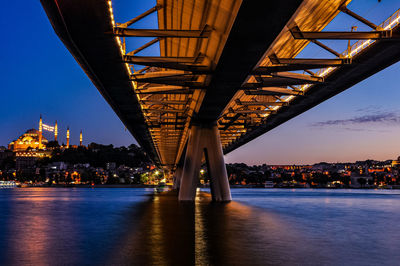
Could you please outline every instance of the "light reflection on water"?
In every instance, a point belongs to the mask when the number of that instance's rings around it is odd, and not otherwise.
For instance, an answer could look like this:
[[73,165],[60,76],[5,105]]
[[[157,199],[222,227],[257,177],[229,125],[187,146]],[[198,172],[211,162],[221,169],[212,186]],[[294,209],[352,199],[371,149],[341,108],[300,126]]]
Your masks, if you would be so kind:
[[232,189],[234,201],[228,204],[215,204],[210,202],[210,197],[204,192],[199,193],[195,203],[178,203],[174,193],[153,194],[152,190],[140,189],[116,189],[29,188],[0,190],[0,265],[151,265],[347,265],[398,265],[400,258],[400,191],[330,190]]

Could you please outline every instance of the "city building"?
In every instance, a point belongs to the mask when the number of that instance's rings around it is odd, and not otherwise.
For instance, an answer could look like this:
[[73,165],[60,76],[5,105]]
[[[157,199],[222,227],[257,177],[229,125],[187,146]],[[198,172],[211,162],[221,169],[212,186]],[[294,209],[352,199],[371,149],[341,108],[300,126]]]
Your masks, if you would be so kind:
[[24,151],[16,151],[15,154],[16,169],[19,170],[24,169],[28,169],[33,167],[39,158],[50,157],[51,153],[50,151],[40,150],[41,151],[34,150],[28,151],[30,150],[26,150]]
[[3,146],[0,146],[0,164],[1,166],[6,159],[11,157],[11,159],[14,155],[14,153],[10,150]]
[[392,167],[400,167],[400,156],[396,159],[398,160],[393,160],[392,163]]

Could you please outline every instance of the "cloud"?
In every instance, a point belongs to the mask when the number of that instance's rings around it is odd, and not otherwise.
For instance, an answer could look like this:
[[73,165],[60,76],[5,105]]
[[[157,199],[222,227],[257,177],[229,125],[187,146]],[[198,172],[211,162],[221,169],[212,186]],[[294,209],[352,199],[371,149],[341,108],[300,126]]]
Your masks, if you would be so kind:
[[383,109],[383,107],[379,105],[368,105],[370,106],[363,107],[356,110],[355,111],[359,113],[363,113],[372,114],[372,113],[377,114],[382,113]]
[[[396,125],[400,125],[400,114],[396,112],[380,112],[375,109],[375,113],[358,116],[353,117],[348,119],[330,120],[314,123],[310,126],[317,127],[340,126],[347,126],[362,125],[375,124]],[[342,129],[347,129],[347,127]]]
[[343,130],[357,132],[390,132],[389,130],[381,129],[377,129],[361,128],[357,128],[346,127],[342,128],[339,129]]

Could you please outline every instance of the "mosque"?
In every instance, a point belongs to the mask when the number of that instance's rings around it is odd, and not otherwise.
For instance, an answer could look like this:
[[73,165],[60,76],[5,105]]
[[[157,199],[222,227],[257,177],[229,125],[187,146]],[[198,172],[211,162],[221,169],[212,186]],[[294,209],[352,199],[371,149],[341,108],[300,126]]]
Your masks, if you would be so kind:
[[[54,126],[50,126],[43,123],[42,117],[40,115],[39,126],[39,130],[33,129],[29,129],[16,140],[9,142],[8,149],[15,152],[31,150],[46,150],[46,147],[49,142],[43,135],[43,130],[51,132],[54,132],[54,141],[57,142],[58,140],[58,125],[56,121]],[[66,144],[63,148],[70,148],[70,131],[68,126],[66,134]],[[83,146],[83,142],[82,129],[80,132],[80,145],[78,146]]]
[[48,140],[43,136],[41,136],[41,132],[35,129],[29,129],[16,140],[12,141],[8,146],[8,149],[14,151],[14,152],[19,151],[25,151],[29,149],[33,149],[37,150],[41,149],[45,149],[48,142]]
[[[47,145],[49,144],[49,140],[43,136],[43,131],[54,132],[54,141],[57,142],[58,140],[58,125],[56,121],[54,126],[50,126],[43,123],[42,117],[40,115],[39,125],[39,129],[29,129],[17,139],[9,143],[8,149],[15,153],[16,161],[16,168],[19,169],[27,168],[33,166],[37,159],[43,157],[51,157],[51,149],[47,149]],[[70,131],[67,127],[66,138],[66,145],[61,148],[70,148]],[[83,141],[82,130],[80,133],[80,146],[83,146]]]

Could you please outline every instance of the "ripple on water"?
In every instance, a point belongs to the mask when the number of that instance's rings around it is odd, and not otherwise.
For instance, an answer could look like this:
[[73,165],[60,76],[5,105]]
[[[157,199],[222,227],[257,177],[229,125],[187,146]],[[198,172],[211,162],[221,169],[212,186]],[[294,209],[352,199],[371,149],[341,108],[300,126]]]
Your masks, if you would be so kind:
[[400,259],[400,191],[344,190],[316,190],[254,189],[233,189],[232,194],[235,201],[228,204],[211,203],[207,193],[200,192],[195,203],[178,204],[175,193],[153,194],[153,190],[120,188],[116,189],[30,188],[0,190],[0,265],[63,265],[67,264],[142,265],[336,265],[396,265]]

